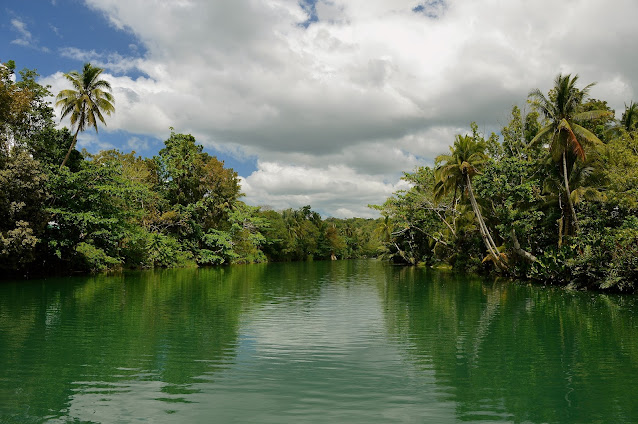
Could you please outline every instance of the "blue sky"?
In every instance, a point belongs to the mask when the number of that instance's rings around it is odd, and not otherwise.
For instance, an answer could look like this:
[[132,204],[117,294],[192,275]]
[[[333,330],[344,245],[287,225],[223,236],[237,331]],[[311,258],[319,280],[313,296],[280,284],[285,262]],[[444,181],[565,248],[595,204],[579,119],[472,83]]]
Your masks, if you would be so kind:
[[597,82],[590,95],[607,101],[619,116],[625,104],[638,99],[638,61],[633,54],[638,33],[636,0],[572,0],[568,3],[549,0],[254,0],[27,0],[2,3],[0,7],[0,61],[14,60],[19,68],[36,68],[55,94],[68,86],[61,73],[80,69],[86,61],[105,69],[103,76],[112,84],[117,110],[98,134],[86,130],[78,144],[90,151],[113,147],[150,157],[158,152],[173,126],[177,132],[192,133],[208,152],[239,172],[246,203],[280,209],[310,205],[325,216],[378,216],[367,204],[380,204],[396,190],[408,188],[401,176],[418,166],[431,165],[438,154],[446,153],[456,134],[467,133],[473,120],[486,135],[507,125],[513,104],[527,111],[526,96],[535,87],[547,92],[557,73],[578,73],[583,84]]
[[[116,28],[104,13],[89,7],[81,0],[29,0],[12,2],[1,7],[4,17],[0,25],[0,40],[3,40],[0,61],[14,60],[18,70],[25,68],[36,69],[41,76],[81,69],[86,60],[73,55],[77,51],[93,51],[99,56],[109,56],[118,55],[128,58],[143,58],[147,50],[131,30]],[[111,146],[125,152],[132,151],[129,140],[135,140],[136,152],[143,156],[154,156],[163,146],[163,140],[146,134],[133,133],[122,129],[109,131],[107,120],[107,128],[100,128],[99,142],[85,147],[94,154],[102,146]],[[248,175],[256,170],[256,159],[252,157],[237,158],[207,146],[206,151],[224,161],[227,167],[231,167],[241,175]],[[119,76],[126,76],[136,79],[144,74],[137,68],[123,70],[106,68],[106,71]],[[171,133],[166,127],[166,138]]]
[[65,49],[73,48],[106,52],[118,52],[124,55],[144,56],[145,49],[131,32],[116,30],[109,22],[105,15],[89,8],[80,0],[31,0],[25,1],[6,2],[2,7],[3,20],[0,25],[0,36],[3,41],[3,61],[14,59],[19,67],[37,68],[40,74],[47,75],[62,70],[80,69],[82,64],[64,53]]

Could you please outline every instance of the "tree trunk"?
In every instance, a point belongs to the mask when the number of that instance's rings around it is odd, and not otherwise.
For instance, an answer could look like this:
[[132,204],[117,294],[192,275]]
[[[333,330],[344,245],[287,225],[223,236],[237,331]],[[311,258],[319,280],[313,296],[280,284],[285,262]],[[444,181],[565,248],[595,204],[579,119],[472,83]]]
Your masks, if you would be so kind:
[[579,226],[576,214],[573,203],[571,199],[571,194],[569,186],[567,170],[566,152],[563,151],[562,159],[563,165],[563,173],[566,193],[567,201],[569,206],[575,234],[579,232]]
[[502,261],[496,246],[484,221],[473,192],[469,175],[465,174],[466,181],[471,204],[478,222],[479,224],[479,229],[485,245],[488,251],[492,256],[497,267],[502,270],[506,270],[507,266]]
[[513,247],[515,252],[530,262],[537,262],[538,260],[534,255],[529,252],[528,252],[521,248],[520,243],[517,237],[514,229],[512,227],[511,232],[511,236],[513,243]]
[[77,138],[80,128],[79,124],[78,127],[75,133],[73,140],[69,149],[60,167],[60,170],[64,167],[69,158],[71,153],[74,149],[77,142]]

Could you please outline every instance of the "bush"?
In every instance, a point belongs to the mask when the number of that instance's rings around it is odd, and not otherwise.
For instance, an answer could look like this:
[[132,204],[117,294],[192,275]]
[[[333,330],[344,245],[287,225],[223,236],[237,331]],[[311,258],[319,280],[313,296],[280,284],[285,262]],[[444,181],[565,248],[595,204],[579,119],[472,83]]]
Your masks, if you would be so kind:
[[84,242],[82,242],[77,245],[75,250],[78,255],[79,267],[84,269],[93,273],[102,272],[119,268],[121,261],[106,254],[104,250],[98,248],[91,244]]
[[158,233],[151,233],[147,243],[148,260],[152,266],[159,267],[174,267],[187,266],[193,264],[193,258],[192,253],[182,250],[179,242],[175,238]]

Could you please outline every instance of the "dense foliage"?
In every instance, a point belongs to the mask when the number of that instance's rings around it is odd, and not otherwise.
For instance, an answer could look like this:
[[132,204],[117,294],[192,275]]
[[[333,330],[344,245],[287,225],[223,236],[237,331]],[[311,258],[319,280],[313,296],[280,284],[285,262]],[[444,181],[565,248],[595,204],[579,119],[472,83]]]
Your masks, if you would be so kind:
[[0,269],[13,274],[91,272],[119,269],[350,258],[378,256],[399,263],[451,266],[455,268],[532,279],[551,284],[635,292],[638,273],[638,106],[631,101],[618,121],[605,101],[587,98],[590,85],[579,90],[577,76],[559,75],[547,96],[536,89],[530,92],[528,114],[513,106],[510,123],[502,129],[502,138],[493,133],[485,139],[473,122],[471,134],[456,136],[449,154],[437,156],[434,167],[421,167],[403,176],[413,188],[396,194],[377,207],[382,219],[324,219],[309,206],[279,211],[249,206],[240,200],[242,195],[237,174],[202,149],[193,136],[172,131],[156,157],[146,158],[115,150],[92,154],[75,150],[78,132],[104,121],[115,108],[108,83],[99,79],[102,70],[86,64],[82,73],[66,74],[74,89],[61,91],[56,100],[73,122],[73,131],[56,128],[48,88],[36,83],[37,72],[26,69],[15,75],[15,64],[11,61],[0,66]]
[[547,96],[535,89],[529,95],[531,111],[524,116],[519,108],[514,105],[509,124],[502,129],[502,143],[494,133],[486,140],[473,123],[471,134],[457,136],[449,154],[436,157],[435,168],[421,167],[403,177],[413,185],[410,190],[396,193],[381,206],[373,206],[384,215],[383,227],[385,255],[395,261],[409,263],[445,264],[462,269],[485,272],[493,271],[510,276],[537,280],[547,284],[568,285],[572,287],[635,291],[638,287],[638,109],[632,101],[618,122],[605,101],[587,98],[589,86],[577,88],[578,76],[559,75]]
[[193,136],[172,132],[157,156],[146,158],[114,150],[91,154],[74,150],[78,132],[105,120],[101,113],[109,114],[114,111],[114,99],[106,90],[110,88],[106,82],[98,79],[101,69],[86,64],[82,73],[72,72],[67,76],[75,90],[63,90],[56,98],[74,124],[75,132],[55,127],[53,108],[46,100],[52,93],[35,81],[37,73],[24,69],[16,79],[14,62],[9,62],[0,67],[0,268],[4,274],[24,275],[42,273],[100,272],[113,269],[188,266],[297,260],[351,258],[375,255],[381,247],[374,235],[377,221],[357,218],[342,220],[331,218],[324,220],[308,206],[296,210],[272,211],[249,206],[240,200],[242,195],[237,174],[216,158],[206,153]]

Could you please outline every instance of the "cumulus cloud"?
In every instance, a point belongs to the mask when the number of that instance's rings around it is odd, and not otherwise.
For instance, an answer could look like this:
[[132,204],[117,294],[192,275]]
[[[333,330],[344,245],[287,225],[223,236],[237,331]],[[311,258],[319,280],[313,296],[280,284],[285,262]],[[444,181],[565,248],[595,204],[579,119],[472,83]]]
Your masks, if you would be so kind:
[[[88,6],[104,14],[115,27],[134,33],[145,50],[144,57],[127,57],[132,51],[106,54],[69,48],[62,53],[106,67],[116,98],[117,113],[109,121],[109,128],[165,138],[169,126],[195,135],[201,143],[237,155],[259,156],[259,170],[242,180],[249,204],[269,203],[279,208],[309,204],[331,214],[366,213],[365,203],[380,203],[397,186],[401,172],[422,164],[431,164],[435,155],[446,152],[456,133],[468,131],[470,121],[476,121],[485,132],[500,131],[513,104],[523,104],[530,89],[538,87],[546,91],[559,71],[580,73],[582,82],[599,81],[591,94],[605,99],[618,110],[631,100],[638,82],[638,62],[630,55],[638,29],[633,22],[638,13],[638,4],[633,0],[616,0],[610,4],[592,0],[555,1],[437,0],[238,0],[232,2],[195,0],[158,2],[152,7],[139,0],[84,0]],[[46,80],[55,87],[61,74]],[[127,76],[132,69],[141,77]]]
[[408,188],[408,184],[403,179],[395,183],[383,181],[377,177],[358,173],[344,165],[331,165],[316,168],[269,162],[258,161],[258,170],[246,178],[242,178],[242,187],[247,196],[260,205],[265,205],[275,209],[295,208],[310,205],[325,216],[332,216],[341,218],[354,216],[365,217],[377,217],[374,211],[366,209],[366,205],[381,203],[395,191]]
[[65,57],[83,62],[91,62],[93,66],[107,68],[110,72],[114,72],[118,74],[122,74],[134,70],[138,69],[140,59],[124,56],[116,52],[99,53],[94,50],[87,51],[72,47],[61,48],[59,53],[63,57]]

